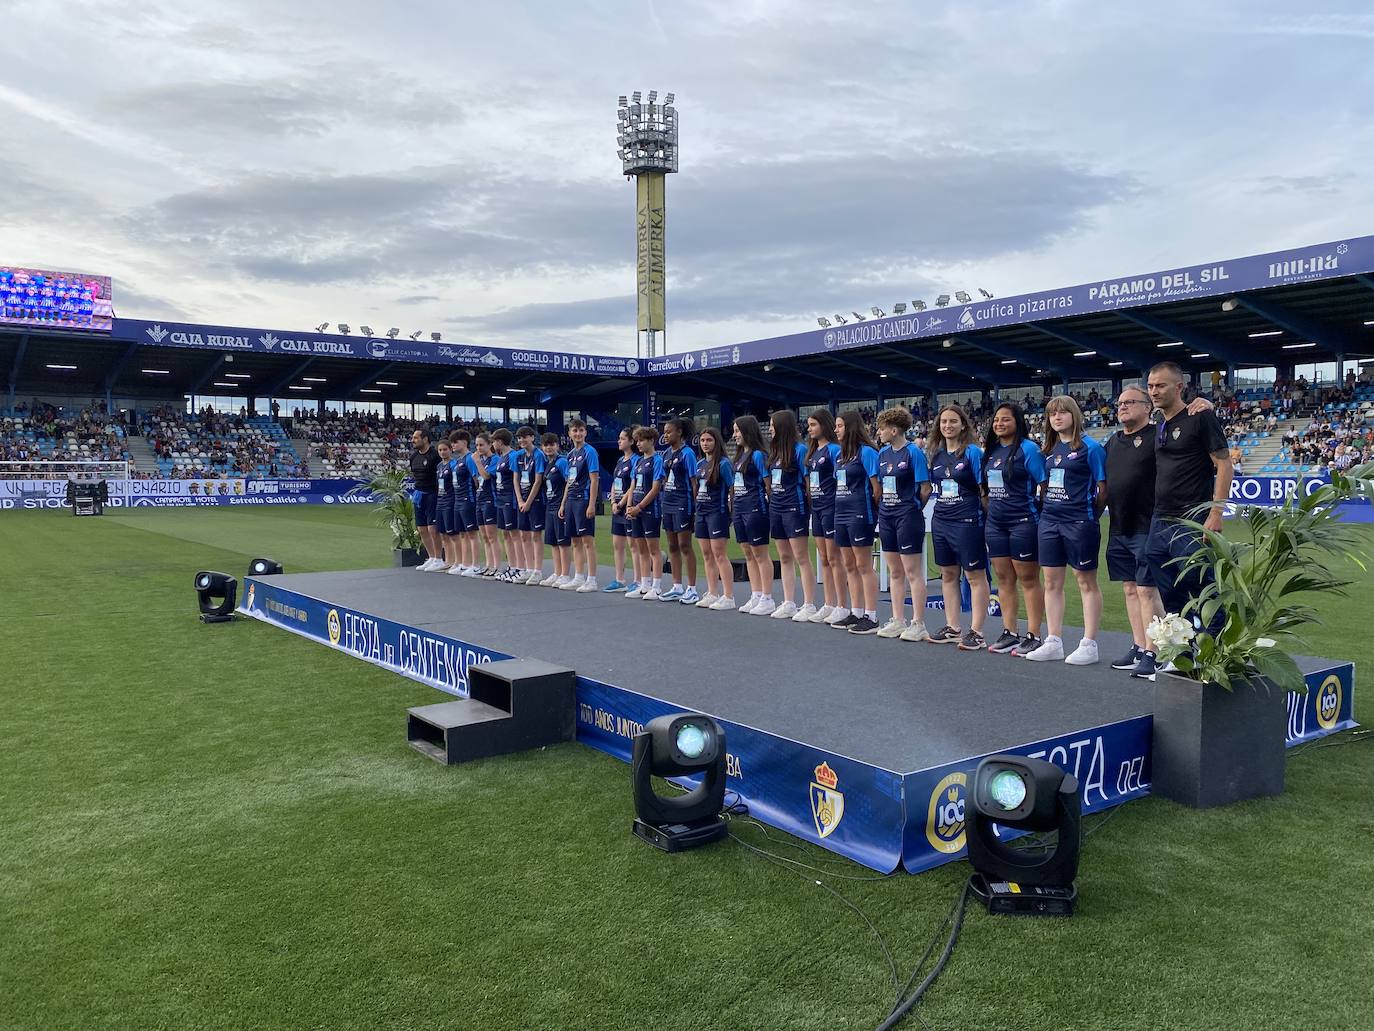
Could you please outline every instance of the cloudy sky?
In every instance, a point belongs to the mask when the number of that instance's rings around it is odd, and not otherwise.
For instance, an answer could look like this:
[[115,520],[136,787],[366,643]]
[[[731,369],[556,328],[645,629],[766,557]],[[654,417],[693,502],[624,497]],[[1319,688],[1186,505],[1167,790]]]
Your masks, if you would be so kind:
[[323,321],[441,331],[451,340],[612,353],[634,351],[633,186],[620,176],[614,141],[616,95],[638,89],[677,92],[682,124],[682,172],[668,180],[669,350],[809,329],[817,315],[983,286],[1002,295],[1374,232],[1374,195],[1366,188],[1374,156],[1374,14],[1365,3],[1213,0],[1130,5],[1072,0],[971,0],[961,3],[608,0],[429,3],[328,0],[111,3],[100,0],[31,0],[6,12],[0,46],[1,261],[113,274],[119,315],[303,330]]

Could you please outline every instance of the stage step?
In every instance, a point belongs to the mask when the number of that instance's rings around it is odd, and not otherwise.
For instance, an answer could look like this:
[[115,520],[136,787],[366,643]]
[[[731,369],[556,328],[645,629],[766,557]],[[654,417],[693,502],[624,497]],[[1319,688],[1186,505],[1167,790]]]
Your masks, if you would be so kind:
[[446,765],[541,747],[575,739],[575,672],[569,668],[537,660],[512,659],[468,667],[469,698],[408,709],[407,742],[416,751]]

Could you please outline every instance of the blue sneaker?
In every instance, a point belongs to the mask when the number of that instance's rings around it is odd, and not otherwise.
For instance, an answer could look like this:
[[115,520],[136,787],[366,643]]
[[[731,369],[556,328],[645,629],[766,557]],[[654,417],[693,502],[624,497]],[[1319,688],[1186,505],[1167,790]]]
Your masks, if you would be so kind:
[[696,605],[700,600],[700,596],[695,586],[691,586],[684,592],[679,600],[682,605]]
[[617,580],[614,580],[602,589],[602,593],[615,593],[627,591],[627,585]]
[[658,600],[665,602],[678,601],[682,599],[684,592],[680,584],[674,584],[668,591],[661,594]]

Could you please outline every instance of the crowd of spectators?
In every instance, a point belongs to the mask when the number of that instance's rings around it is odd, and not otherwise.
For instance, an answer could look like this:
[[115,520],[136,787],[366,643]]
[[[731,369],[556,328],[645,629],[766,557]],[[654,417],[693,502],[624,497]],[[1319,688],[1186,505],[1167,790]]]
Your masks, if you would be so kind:
[[246,410],[234,415],[206,408],[193,418],[170,406],[141,412],[140,428],[156,458],[169,465],[172,478],[228,478],[263,475],[271,477],[309,477],[309,461],[303,461],[285,441],[276,436],[261,424],[250,419]]
[[[125,412],[109,413],[102,401],[73,413],[46,403],[37,402],[32,404],[20,403],[11,414],[0,420],[0,460],[7,463],[99,461],[114,462],[127,460]],[[7,466],[8,471],[39,472],[43,467],[39,466],[23,469]]]

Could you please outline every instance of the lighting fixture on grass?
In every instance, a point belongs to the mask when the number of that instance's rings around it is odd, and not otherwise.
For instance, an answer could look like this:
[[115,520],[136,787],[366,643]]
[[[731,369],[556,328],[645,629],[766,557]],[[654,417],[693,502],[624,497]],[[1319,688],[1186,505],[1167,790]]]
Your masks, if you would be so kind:
[[201,622],[206,623],[230,622],[233,618],[233,613],[236,606],[237,579],[223,573],[211,571],[201,571],[196,574],[194,584],[197,593]]
[[[652,719],[633,739],[632,782],[636,817],[632,826],[633,833],[664,851],[675,852],[709,843],[725,836],[728,828],[722,816],[726,781],[726,745],[724,731],[716,721],[707,716],[681,713]],[[652,788],[652,777],[686,777],[702,773],[702,782],[682,795],[660,796]]]

